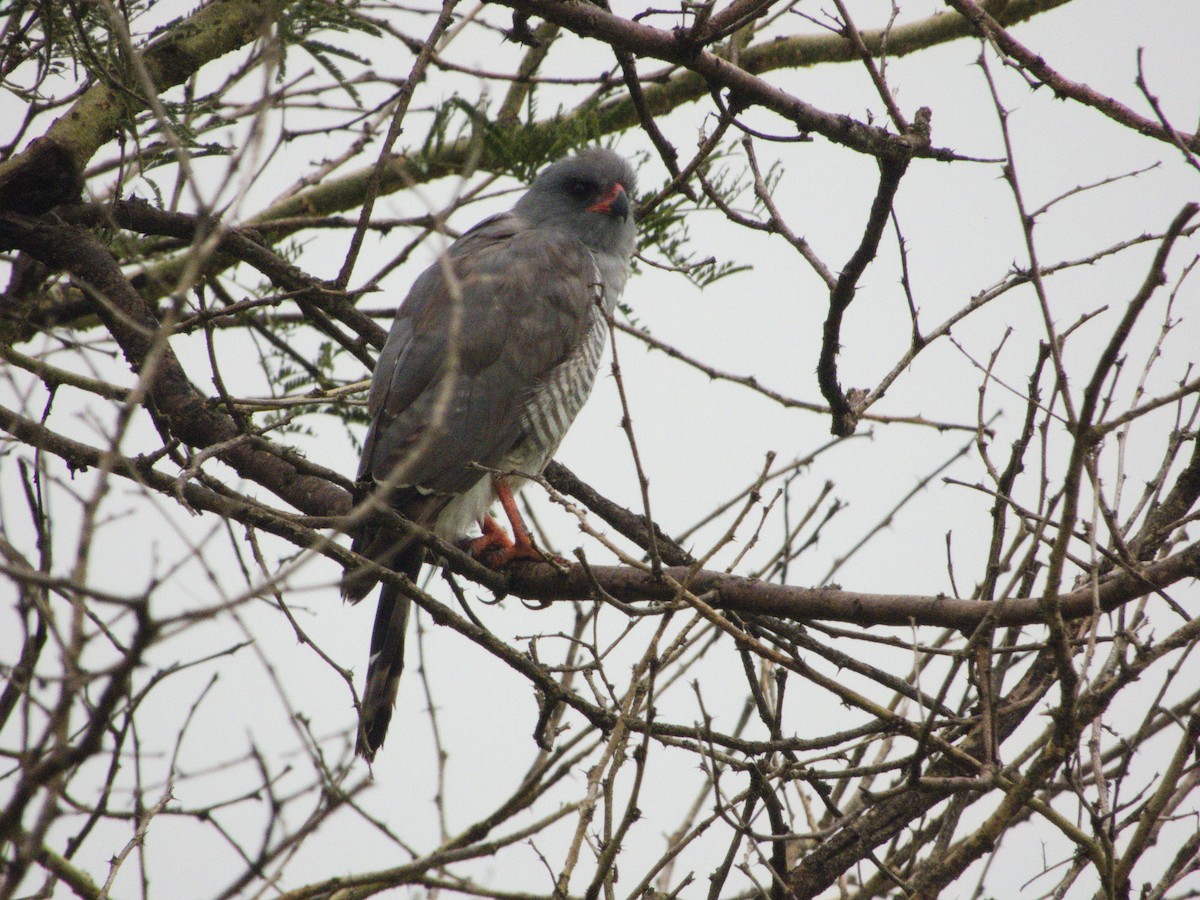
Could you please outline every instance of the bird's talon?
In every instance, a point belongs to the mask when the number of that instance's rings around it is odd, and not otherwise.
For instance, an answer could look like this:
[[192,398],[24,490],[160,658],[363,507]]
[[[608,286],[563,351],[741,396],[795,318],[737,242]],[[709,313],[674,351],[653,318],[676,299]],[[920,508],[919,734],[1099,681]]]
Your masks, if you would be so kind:
[[497,550],[489,550],[479,559],[491,568],[501,569],[516,561],[546,562],[548,558],[532,544],[513,543],[508,546]]

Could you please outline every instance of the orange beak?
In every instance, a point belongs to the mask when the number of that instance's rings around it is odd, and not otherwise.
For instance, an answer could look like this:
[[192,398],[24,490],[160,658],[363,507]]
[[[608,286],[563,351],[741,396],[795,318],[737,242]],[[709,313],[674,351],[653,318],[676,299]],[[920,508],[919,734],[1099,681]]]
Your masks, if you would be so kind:
[[588,207],[588,211],[606,214],[618,218],[627,218],[630,212],[630,203],[624,187],[619,183],[615,183],[609,193],[603,198],[592,206]]

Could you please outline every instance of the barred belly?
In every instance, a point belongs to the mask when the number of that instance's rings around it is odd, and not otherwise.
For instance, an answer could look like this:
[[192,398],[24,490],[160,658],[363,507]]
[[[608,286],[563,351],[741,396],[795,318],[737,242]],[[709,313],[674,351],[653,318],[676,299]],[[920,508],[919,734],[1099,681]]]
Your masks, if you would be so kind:
[[[511,490],[518,492],[526,480],[520,475],[537,476],[553,456],[574,419],[590,395],[608,335],[608,325],[604,314],[597,305],[589,310],[588,327],[583,340],[567,358],[555,368],[525,403],[521,420],[526,437],[495,467],[498,472],[507,473],[506,479]],[[471,526],[481,521],[496,499],[492,477],[483,477],[467,491],[451,500],[438,516],[433,528],[442,538],[453,539],[467,532]]]
[[584,338],[575,350],[557,367],[528,399],[522,412],[522,423],[527,437],[509,456],[511,470],[538,475],[557,449],[570,426],[590,395],[607,338],[608,328],[605,316],[597,305],[589,309],[588,325]]

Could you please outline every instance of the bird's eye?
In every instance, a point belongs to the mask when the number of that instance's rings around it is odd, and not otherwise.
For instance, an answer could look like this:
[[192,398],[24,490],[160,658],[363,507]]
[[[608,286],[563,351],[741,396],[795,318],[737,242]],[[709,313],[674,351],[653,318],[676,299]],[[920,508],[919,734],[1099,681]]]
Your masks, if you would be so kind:
[[567,190],[570,195],[576,198],[583,199],[588,198],[593,192],[593,186],[588,181],[580,179],[572,179],[567,184]]

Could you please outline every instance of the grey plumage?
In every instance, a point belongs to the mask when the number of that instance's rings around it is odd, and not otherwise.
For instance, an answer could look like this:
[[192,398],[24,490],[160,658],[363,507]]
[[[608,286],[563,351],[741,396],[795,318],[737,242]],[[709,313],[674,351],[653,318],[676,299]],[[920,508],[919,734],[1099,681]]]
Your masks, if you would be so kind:
[[[590,392],[607,335],[605,312],[611,312],[624,287],[636,237],[629,197],[634,190],[634,173],[622,158],[606,150],[590,150],[544,169],[511,211],[487,219],[455,241],[440,260],[419,275],[397,314],[375,368],[369,398],[371,421],[358,474],[359,484],[409,519],[450,540],[463,536],[474,523],[482,524],[492,503],[544,468]],[[381,590],[362,705],[357,751],[370,761],[385,736],[403,663],[403,645],[410,600],[386,584]],[[424,548],[385,529],[367,526],[354,533],[353,550],[415,580],[424,560]],[[368,570],[347,572],[342,593],[353,602],[364,598],[376,582]],[[517,475],[493,479],[484,469]],[[514,533],[520,545],[521,525],[514,519]]]

